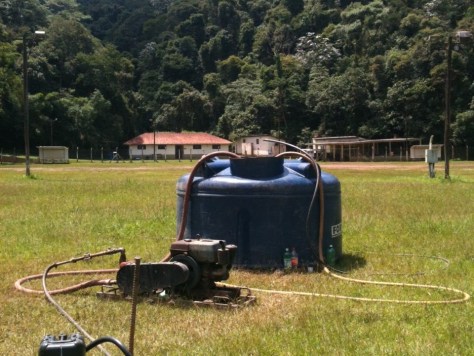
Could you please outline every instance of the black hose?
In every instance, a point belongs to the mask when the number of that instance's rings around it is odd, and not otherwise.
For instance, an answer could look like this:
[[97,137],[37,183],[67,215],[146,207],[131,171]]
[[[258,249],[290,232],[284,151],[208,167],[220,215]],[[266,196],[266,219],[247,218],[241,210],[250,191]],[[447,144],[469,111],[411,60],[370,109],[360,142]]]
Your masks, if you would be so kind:
[[108,342],[112,343],[113,344],[119,348],[125,356],[132,356],[132,355],[126,347],[118,340],[112,337],[108,336],[104,336],[94,340],[90,344],[86,346],[86,352],[89,351],[94,348],[103,343]]
[[[47,288],[46,282],[47,276],[50,270],[57,267],[60,264],[56,263],[53,263],[44,270],[42,281],[43,289],[45,297],[57,310],[63,316],[81,332],[84,336],[90,340],[94,340],[94,337],[89,334],[86,330],[82,328],[80,324],[73,319],[52,297],[49,292]],[[106,350],[101,347],[100,348],[104,354],[109,355]]]
[[[58,311],[62,315],[72,324],[87,338],[92,341],[94,339],[86,330],[81,327],[79,323],[74,320],[53,298],[48,290],[46,282],[47,277],[50,270],[59,266],[71,263],[75,263],[82,260],[89,260],[95,257],[114,254],[117,253],[124,254],[124,248],[119,248],[117,249],[112,249],[93,254],[87,254],[83,256],[60,262],[53,263],[46,268],[43,274],[42,281],[42,285],[45,297]],[[99,345],[99,347],[104,354],[109,355],[109,354],[103,347]]]

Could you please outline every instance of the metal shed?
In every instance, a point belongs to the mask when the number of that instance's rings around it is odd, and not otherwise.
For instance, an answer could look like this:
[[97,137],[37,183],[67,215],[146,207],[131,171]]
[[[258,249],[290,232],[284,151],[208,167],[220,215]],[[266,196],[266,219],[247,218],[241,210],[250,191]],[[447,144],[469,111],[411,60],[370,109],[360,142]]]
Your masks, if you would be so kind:
[[69,158],[68,147],[62,146],[39,146],[39,163],[45,164],[50,163],[69,163]]

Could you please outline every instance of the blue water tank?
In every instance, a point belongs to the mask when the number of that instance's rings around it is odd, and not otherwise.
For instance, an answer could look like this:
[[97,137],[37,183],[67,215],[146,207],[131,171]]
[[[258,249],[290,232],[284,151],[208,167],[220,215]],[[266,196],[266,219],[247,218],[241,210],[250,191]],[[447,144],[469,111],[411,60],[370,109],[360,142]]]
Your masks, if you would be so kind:
[[[285,160],[280,157],[265,157],[261,158],[242,158],[226,160],[217,159],[207,163],[193,181],[190,206],[185,229],[184,238],[194,238],[198,235],[204,238],[225,240],[229,244],[234,244],[239,247],[233,265],[254,268],[281,268],[283,264],[283,255],[286,248],[295,248],[302,266],[313,264],[317,259],[320,209],[319,208],[319,192],[310,215],[309,224],[307,218],[315,187],[316,175],[310,164],[299,160]],[[321,178],[324,190],[324,227],[323,252],[332,244],[336,251],[336,260],[342,255],[341,205],[340,182],[332,175],[322,171]],[[178,230],[181,223],[185,191],[189,175],[184,175],[177,181],[177,224]]]

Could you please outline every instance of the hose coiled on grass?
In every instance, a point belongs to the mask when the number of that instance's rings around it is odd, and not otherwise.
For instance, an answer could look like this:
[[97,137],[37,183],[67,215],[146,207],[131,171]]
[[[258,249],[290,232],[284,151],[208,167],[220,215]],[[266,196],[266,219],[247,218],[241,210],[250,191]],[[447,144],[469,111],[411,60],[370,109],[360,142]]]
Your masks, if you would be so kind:
[[[412,288],[431,289],[450,292],[462,295],[461,298],[442,300],[410,300],[388,299],[379,298],[359,297],[334,294],[330,294],[313,292],[290,291],[270,289],[256,288],[249,288],[253,292],[258,292],[270,294],[296,296],[317,297],[321,297],[342,300],[347,300],[363,302],[378,302],[383,303],[406,304],[436,305],[445,304],[458,304],[467,302],[470,298],[469,294],[459,289],[434,285],[419,284],[392,282],[371,281],[345,277],[339,275],[332,272],[326,267],[324,267],[323,272],[334,278],[354,283],[367,284],[383,286],[394,286],[406,288]],[[222,284],[220,285],[231,287],[238,287],[238,286],[227,284]]]

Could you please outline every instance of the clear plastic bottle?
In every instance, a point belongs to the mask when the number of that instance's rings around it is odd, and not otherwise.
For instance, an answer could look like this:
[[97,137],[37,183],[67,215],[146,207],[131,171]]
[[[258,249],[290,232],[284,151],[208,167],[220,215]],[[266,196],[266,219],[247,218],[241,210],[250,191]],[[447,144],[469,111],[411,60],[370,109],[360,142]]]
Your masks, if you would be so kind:
[[284,268],[285,269],[290,269],[291,267],[291,254],[289,250],[289,248],[286,248],[283,256]]
[[328,247],[328,248],[326,252],[326,263],[327,265],[332,267],[335,265],[336,253],[336,252],[332,244]]
[[295,249],[296,248],[293,248],[291,254],[291,268],[296,269],[297,269],[299,263],[298,259],[298,255]]

